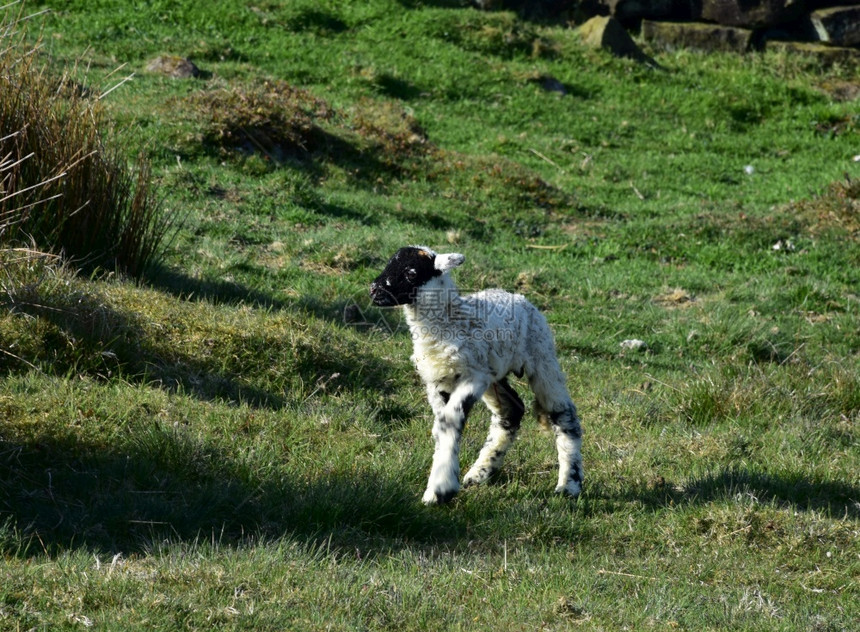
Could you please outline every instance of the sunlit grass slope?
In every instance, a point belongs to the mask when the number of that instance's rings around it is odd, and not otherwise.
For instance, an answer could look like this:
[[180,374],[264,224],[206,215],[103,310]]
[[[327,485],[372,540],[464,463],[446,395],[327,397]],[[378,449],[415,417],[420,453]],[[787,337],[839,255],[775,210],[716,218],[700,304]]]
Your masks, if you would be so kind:
[[[11,249],[0,254],[0,627],[190,630],[538,630],[850,630],[860,615],[860,449],[860,372],[857,101],[841,100],[859,71],[775,53],[743,57],[652,51],[660,70],[583,48],[572,29],[467,8],[464,2],[66,2],[45,18],[41,59],[52,68],[77,67],[77,81],[105,90],[133,71],[136,76],[106,97],[106,110],[132,148],[147,152],[166,212],[184,221],[158,265],[138,284],[116,275],[82,275],[53,256]],[[411,342],[398,314],[370,306],[366,286],[396,248],[409,242],[466,253],[456,281],[465,289],[501,287],[522,292],[548,315],[583,423],[586,487],[577,502],[552,495],[555,459],[551,437],[528,422],[496,482],[461,494],[449,507],[427,508],[419,503],[431,455],[429,410],[409,360]],[[188,56],[200,67],[200,78],[178,81],[145,71],[148,61],[161,54]],[[489,416],[477,405],[463,439],[463,461],[476,458]],[[620,347],[629,338],[646,342],[640,353]],[[544,89],[550,76],[566,93]]]

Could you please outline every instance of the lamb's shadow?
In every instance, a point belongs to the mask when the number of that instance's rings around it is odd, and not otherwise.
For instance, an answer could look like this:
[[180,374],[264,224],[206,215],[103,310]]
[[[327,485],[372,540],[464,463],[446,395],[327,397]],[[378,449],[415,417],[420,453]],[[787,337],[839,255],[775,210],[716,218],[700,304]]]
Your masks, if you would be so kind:
[[632,489],[625,499],[636,499],[655,510],[671,506],[690,504],[701,504],[744,497],[754,499],[758,502],[790,506],[798,510],[820,512],[836,517],[847,517],[854,520],[860,519],[860,488],[846,482],[836,481],[823,482],[810,480],[801,474],[777,475],[737,467],[723,469],[696,477],[679,487],[669,484],[650,485],[645,488]]
[[13,529],[26,546],[2,553],[29,556],[83,547],[94,552],[126,554],[144,552],[160,541],[192,541],[214,538],[228,547],[250,540],[270,540],[286,536],[311,542],[328,541],[332,546],[350,549],[370,543],[399,546],[457,538],[466,528],[456,512],[435,511],[422,507],[414,490],[394,476],[378,477],[367,474],[339,473],[308,480],[293,480],[283,475],[261,476],[232,455],[180,430],[155,421],[148,428],[139,428],[117,448],[85,442],[73,436],[47,436],[22,442],[0,440],[0,528]]

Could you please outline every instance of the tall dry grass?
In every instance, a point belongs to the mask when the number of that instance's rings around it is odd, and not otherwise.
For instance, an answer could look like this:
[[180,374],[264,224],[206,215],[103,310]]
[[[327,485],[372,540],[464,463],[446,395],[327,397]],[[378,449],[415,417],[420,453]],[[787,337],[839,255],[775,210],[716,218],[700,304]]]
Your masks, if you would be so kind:
[[171,226],[151,180],[150,164],[142,153],[131,167],[127,159],[128,151],[108,122],[99,96],[72,80],[69,73],[56,74],[27,32],[34,21],[20,10],[0,15],[0,245],[12,246],[27,242],[42,250],[60,253],[80,267],[117,269],[139,277],[159,253]]

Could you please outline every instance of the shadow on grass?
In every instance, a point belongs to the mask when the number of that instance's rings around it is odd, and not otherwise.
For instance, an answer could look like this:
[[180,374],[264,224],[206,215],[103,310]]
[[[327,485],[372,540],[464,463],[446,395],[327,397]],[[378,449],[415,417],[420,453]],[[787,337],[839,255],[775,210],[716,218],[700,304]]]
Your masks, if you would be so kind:
[[384,73],[376,78],[375,82],[380,92],[389,97],[406,101],[415,99],[422,95],[422,90],[412,83],[390,74]]
[[639,499],[654,510],[671,505],[698,504],[734,499],[739,496],[754,498],[761,503],[774,503],[778,505],[789,505],[799,510],[821,512],[836,518],[846,517],[855,520],[860,520],[860,488],[841,481],[812,481],[798,473],[787,475],[774,475],[763,472],[756,472],[741,468],[731,468],[693,478],[680,490],[668,484],[632,491],[629,497]]
[[[589,8],[592,15],[596,12],[600,12],[601,8],[596,2],[589,2],[581,3],[570,0],[503,0],[499,2],[485,3],[492,6],[493,10],[515,11],[523,19],[552,23],[560,22],[565,23],[570,19],[570,13],[583,13],[580,7],[580,3]],[[442,8],[460,9],[478,4],[465,0],[399,0],[400,4],[408,9],[416,9],[431,6]]]
[[280,138],[278,130],[265,127],[246,127],[231,135],[232,142],[227,143],[219,137],[206,140],[201,145],[202,152],[221,161],[226,157],[241,161],[253,155],[260,156],[270,169],[288,168],[302,170],[318,180],[326,178],[328,167],[337,166],[357,186],[367,189],[376,189],[380,184],[396,178],[409,177],[416,168],[412,163],[420,161],[424,158],[410,147],[388,147],[378,138],[357,135],[347,138],[314,125],[305,135],[301,142],[293,142]]
[[245,304],[260,308],[280,309],[285,307],[284,303],[265,293],[254,290],[237,283],[214,280],[209,280],[192,277],[177,269],[159,265],[151,266],[145,277],[146,283],[152,287],[183,300],[197,300],[202,299],[217,305],[224,304],[230,305]]
[[[320,340],[321,332],[283,336],[283,326],[273,331],[250,332],[229,323],[193,321],[194,314],[182,314],[179,321],[153,326],[146,324],[142,315],[116,310],[93,297],[72,295],[64,297],[48,297],[16,305],[16,310],[35,318],[29,326],[38,332],[36,344],[23,352],[25,359],[0,354],[0,372],[26,371],[35,366],[52,375],[89,375],[101,380],[119,375],[128,382],[157,385],[171,392],[182,392],[202,400],[240,402],[257,408],[280,409],[288,402],[290,389],[297,384],[315,384],[322,378],[339,374],[338,388],[359,388],[380,383],[391,371],[386,361],[366,352],[359,340],[335,339],[327,344]],[[285,312],[291,314],[299,330],[311,329],[312,314]],[[184,338],[180,349],[175,335],[163,335],[168,327]],[[271,378],[273,367],[277,367],[277,378]]]
[[356,182],[372,187],[377,186],[379,180],[403,175],[405,170],[399,161],[400,156],[395,156],[386,152],[378,144],[372,143],[365,147],[359,145],[330,132],[317,128],[314,132],[311,149],[308,159],[326,161],[336,164],[352,176]]
[[286,21],[287,28],[292,31],[303,32],[312,32],[319,35],[326,36],[335,35],[346,31],[350,28],[345,22],[329,11],[311,8],[300,10],[291,18]]
[[24,443],[0,441],[0,548],[6,554],[22,556],[53,555],[73,547],[108,553],[143,553],[162,541],[214,539],[225,545],[238,545],[251,539],[275,539],[286,535],[315,542],[327,541],[336,548],[371,544],[381,549],[455,538],[466,529],[457,512],[435,511],[422,506],[414,490],[402,480],[341,472],[309,480],[291,480],[280,474],[268,478],[259,476],[233,457],[174,428],[153,422],[149,428],[139,429],[118,448],[90,444],[73,437],[43,437]]
[[349,220],[357,222],[365,226],[378,226],[380,223],[380,218],[371,212],[353,209],[343,205],[326,202],[312,205],[311,209],[316,212],[336,220]]

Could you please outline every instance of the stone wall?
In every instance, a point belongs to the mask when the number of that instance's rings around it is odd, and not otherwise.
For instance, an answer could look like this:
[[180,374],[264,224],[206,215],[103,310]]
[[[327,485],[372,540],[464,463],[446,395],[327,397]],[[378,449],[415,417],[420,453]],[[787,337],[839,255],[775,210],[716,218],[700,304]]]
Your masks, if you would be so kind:
[[501,9],[514,10],[531,19],[574,21],[580,23],[595,15],[612,16],[629,29],[641,30],[645,39],[658,46],[732,50],[762,49],[772,43],[802,43],[802,50],[842,48],[851,49],[846,51],[826,51],[856,61],[860,56],[860,0],[473,0],[482,9]]

